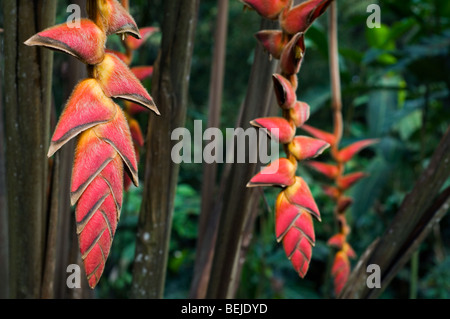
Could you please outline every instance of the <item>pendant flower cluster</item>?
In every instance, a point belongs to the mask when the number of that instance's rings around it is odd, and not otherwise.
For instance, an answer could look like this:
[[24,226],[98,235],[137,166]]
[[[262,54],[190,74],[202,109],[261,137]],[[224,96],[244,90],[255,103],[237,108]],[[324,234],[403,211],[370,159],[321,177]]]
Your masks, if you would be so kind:
[[89,19],[81,19],[79,28],[64,24],[51,27],[33,36],[24,43],[30,46],[41,46],[67,53],[77,58],[87,65],[89,78],[83,80],[76,86],[67,103],[59,120],[52,138],[48,154],[49,158],[71,139],[77,137],[77,143],[71,181],[71,203],[76,206],[76,223],[80,249],[88,281],[91,288],[96,286],[103,272],[120,216],[124,187],[124,172],[128,175],[131,181],[137,186],[139,182],[137,160],[132,135],[126,116],[120,107],[114,102],[113,98],[123,99],[140,105],[158,114],[159,112],[152,98],[137,77],[117,55],[106,50],[107,37],[112,34],[131,35],[139,39],[141,35],[135,22],[126,9],[116,0],[89,0],[87,6]]
[[247,186],[274,186],[282,189],[276,200],[275,215],[275,229],[277,241],[282,242],[286,255],[302,279],[308,270],[312,254],[312,248],[315,244],[315,236],[313,218],[321,220],[319,209],[312,195],[309,187],[303,178],[296,175],[297,168],[300,161],[316,157],[331,145],[325,140],[304,136],[296,136],[296,129],[303,126],[309,118],[310,108],[308,104],[297,100],[298,76],[306,49],[304,39],[305,33],[314,21],[325,12],[332,0],[309,0],[293,7],[293,0],[241,0],[244,4],[258,12],[262,16],[268,19],[279,20],[282,30],[264,30],[257,33],[256,37],[272,57],[280,60],[280,72],[273,75],[274,89],[278,104],[282,111],[282,117],[259,118],[251,122],[254,126],[267,129],[270,136],[283,144],[286,157],[277,159],[262,170],[250,180]]
[[365,148],[378,142],[378,139],[368,139],[357,141],[339,150],[339,142],[335,135],[307,125],[305,125],[301,128],[314,137],[322,139],[328,142],[331,146],[332,151],[331,154],[334,163],[326,163],[315,161],[310,161],[306,164],[311,168],[334,182],[334,185],[323,185],[324,193],[332,199],[335,203],[334,215],[338,225],[338,232],[328,240],[328,245],[337,249],[331,271],[331,273],[334,278],[334,291],[336,296],[339,295],[346,283],[350,274],[351,267],[349,258],[353,258],[357,256],[347,240],[351,230],[347,222],[346,214],[347,210],[353,203],[353,199],[344,193],[368,174],[362,172],[356,172],[345,174],[345,165],[358,153]]

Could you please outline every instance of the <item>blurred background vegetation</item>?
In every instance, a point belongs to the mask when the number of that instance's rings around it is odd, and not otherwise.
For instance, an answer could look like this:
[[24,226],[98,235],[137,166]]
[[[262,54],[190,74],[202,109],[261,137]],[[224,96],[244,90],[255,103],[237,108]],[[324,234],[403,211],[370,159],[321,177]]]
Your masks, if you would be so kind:
[[[339,0],[339,41],[345,130],[342,146],[363,138],[381,138],[380,143],[362,152],[349,163],[348,171],[363,170],[371,174],[352,189],[351,194],[355,200],[348,217],[352,230],[349,240],[359,257],[377,236],[381,236],[428,161],[450,122],[450,2],[438,0],[367,0],[353,1]],[[329,269],[332,255],[326,241],[333,233],[333,202],[323,194],[320,186],[327,181],[307,168],[300,167],[301,174],[308,182],[322,213],[322,223],[315,223],[317,241],[309,271],[305,279],[300,279],[293,269],[282,248],[275,240],[273,211],[276,192],[266,188],[252,241],[243,270],[237,298],[333,298]],[[198,219],[200,209],[202,164],[182,164],[176,197],[165,294],[166,298],[184,298],[188,296],[193,273]],[[256,13],[243,10],[242,4],[236,0],[230,0],[229,21],[221,129],[233,127],[245,94],[256,41],[253,35],[259,29],[260,19]],[[299,77],[298,98],[310,104],[312,112],[309,125],[332,131],[327,36],[327,18],[325,13],[307,33],[307,51]],[[127,298],[132,282],[131,272],[135,249],[135,239],[142,189],[133,187],[125,196],[122,214],[104,274],[94,294],[100,298]],[[186,126],[192,128],[194,120],[203,120],[206,127],[209,82],[213,45],[213,36],[217,5],[215,1],[201,1],[190,82],[190,98]],[[450,219],[447,215],[420,246],[416,297],[421,298],[450,298]],[[131,12],[139,26],[160,26],[163,0],[131,0]],[[411,271],[408,263],[383,294],[381,298],[408,298],[411,293]],[[156,60],[161,35],[155,35],[136,53],[134,65],[151,64]],[[54,84],[55,104],[59,112],[64,104],[61,75],[68,57],[55,53]],[[370,29],[366,26],[367,6],[373,2],[381,6],[381,28]],[[57,22],[65,21],[68,14],[63,10],[65,1],[58,1]],[[108,43],[116,49],[120,48],[119,37],[112,37]],[[147,114],[139,114],[139,120],[146,129]],[[320,159],[326,161],[328,156],[326,152]]]
[[[365,138],[380,138],[381,142],[376,146],[362,152],[349,163],[348,170],[364,170],[371,175],[356,185],[350,194],[356,199],[349,215],[352,231],[349,240],[359,256],[377,236],[382,235],[404,197],[410,190],[450,123],[450,50],[450,2],[436,0],[370,1],[339,1],[339,40],[345,126],[343,145]],[[315,223],[317,241],[308,275],[302,281],[293,270],[280,245],[275,243],[273,210],[276,191],[266,189],[252,242],[242,274],[241,283],[237,297],[248,298],[332,298],[332,285],[327,271],[331,253],[326,241],[333,232],[333,203],[322,193],[320,176],[300,167],[323,213],[323,223]],[[202,164],[182,164],[175,206],[168,274],[165,295],[169,298],[183,298],[188,295],[194,265],[196,230],[200,206]],[[259,28],[259,17],[253,12],[244,11],[240,1],[230,1],[226,67],[221,128],[233,127],[241,104],[245,96],[254,47],[258,44],[252,34]],[[307,33],[307,51],[299,77],[299,98],[309,103],[313,109],[309,124],[331,131],[330,95],[327,34],[327,19],[325,13]],[[186,127],[192,127],[194,120],[203,120],[206,127],[209,82],[213,43],[214,22],[217,14],[217,7],[215,1],[201,1],[190,85],[190,99]],[[450,222],[447,216],[420,247],[417,298],[450,298]],[[134,251],[134,234],[140,200],[140,189],[134,189],[126,196],[126,203],[112,251],[108,280],[100,281],[99,296],[126,296],[131,280],[130,270]],[[131,7],[139,25],[158,24],[159,1],[142,1],[134,0]],[[410,294],[411,273],[407,265],[381,297],[385,298],[407,298]],[[381,28],[366,28],[367,6],[377,2],[381,8]],[[147,62],[153,60],[157,37],[147,44],[148,50],[141,49],[138,58]],[[320,160],[326,160],[326,152]]]

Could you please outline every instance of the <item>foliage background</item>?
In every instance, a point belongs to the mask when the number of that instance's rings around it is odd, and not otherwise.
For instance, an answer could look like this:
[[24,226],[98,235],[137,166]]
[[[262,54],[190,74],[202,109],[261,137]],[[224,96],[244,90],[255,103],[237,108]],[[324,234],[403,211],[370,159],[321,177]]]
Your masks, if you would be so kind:
[[[365,138],[381,138],[380,144],[362,152],[349,163],[348,171],[364,170],[371,175],[354,187],[351,194],[355,200],[348,217],[353,230],[349,239],[359,257],[377,236],[381,236],[427,162],[450,122],[450,2],[437,0],[361,1],[339,1],[339,40],[345,126],[343,145]],[[310,186],[323,215],[323,223],[315,223],[317,241],[308,275],[302,280],[294,272],[281,246],[275,242],[273,210],[276,193],[269,189],[265,190],[251,246],[243,270],[237,298],[333,298],[329,271],[332,255],[325,242],[333,233],[333,203],[322,193],[320,185],[327,182],[307,168],[301,167],[302,174]],[[165,294],[166,298],[185,298],[188,294],[192,277],[200,204],[202,164],[182,164],[176,198]],[[233,127],[245,94],[252,61],[253,48],[258,44],[252,35],[258,30],[260,19],[254,12],[243,11],[242,4],[236,0],[230,0],[225,82],[221,123],[221,129]],[[447,215],[419,248],[419,269],[417,279],[412,277],[409,265],[402,270],[381,298],[406,298],[410,296],[412,282],[417,282],[417,298],[450,298],[450,221]],[[312,106],[311,120],[307,123],[331,132],[330,93],[327,42],[327,18],[325,13],[308,32],[306,56],[300,73],[298,97]],[[134,258],[136,232],[142,189],[133,187],[125,197],[122,214],[104,276],[95,292],[98,298],[127,298],[132,280],[131,269]],[[190,83],[190,98],[186,126],[191,128],[195,120],[203,120],[206,127],[209,82],[213,43],[213,35],[217,6],[215,1],[201,1]],[[163,0],[131,0],[131,11],[139,26],[160,25]],[[54,82],[54,96],[56,109],[60,112],[65,102],[62,76],[68,57],[55,53]],[[136,55],[134,65],[151,64],[155,61],[161,36],[155,34]],[[367,5],[377,2],[381,8],[381,29],[366,28]],[[68,14],[63,10],[70,1],[58,1],[57,22],[65,21]],[[109,43],[116,48],[120,47],[119,37],[112,37]],[[144,129],[148,115],[140,114],[139,119]],[[319,160],[328,160],[326,152]]]

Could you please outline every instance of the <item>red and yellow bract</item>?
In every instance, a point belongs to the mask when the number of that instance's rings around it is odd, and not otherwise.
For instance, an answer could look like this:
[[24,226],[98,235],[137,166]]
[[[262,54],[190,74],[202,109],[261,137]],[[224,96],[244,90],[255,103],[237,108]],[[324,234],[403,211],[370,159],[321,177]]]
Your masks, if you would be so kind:
[[286,152],[286,158],[279,158],[264,168],[249,181],[248,186],[274,186],[283,188],[276,201],[275,214],[275,228],[277,240],[282,243],[286,254],[295,269],[302,278],[306,275],[310,264],[315,239],[313,219],[321,220],[319,209],[305,180],[296,175],[298,162],[319,156],[323,151],[329,147],[330,139],[313,138],[305,136],[295,136],[296,129],[303,126],[310,116],[310,108],[308,104],[297,100],[298,75],[306,49],[305,44],[305,33],[314,20],[320,16],[332,0],[309,0],[298,6],[293,7],[293,1],[242,0],[246,5],[255,10],[264,17],[270,19],[280,19],[282,30],[265,30],[257,32],[256,37],[272,57],[280,60],[280,72],[273,75],[274,90],[278,104],[282,111],[284,117],[257,118],[250,123],[254,126],[267,129],[269,135],[283,145]]
[[89,285],[93,289],[102,276],[120,216],[124,187],[124,175],[137,186],[139,182],[135,140],[141,146],[143,142],[142,134],[137,124],[130,119],[132,131],[128,123],[127,115],[111,98],[120,98],[141,106],[160,114],[150,95],[138,79],[153,73],[149,68],[132,71],[121,58],[106,49],[106,38],[112,34],[130,35],[141,39],[137,25],[126,9],[116,0],[89,0],[88,5],[89,19],[81,19],[80,28],[63,24],[49,28],[31,37],[25,44],[42,46],[70,54],[88,65],[89,78],[81,81],[75,88],[64,109],[54,132],[48,154],[50,157],[70,140],[77,137],[77,143],[73,168],[70,197],[72,205],[76,205],[75,215],[80,250]]

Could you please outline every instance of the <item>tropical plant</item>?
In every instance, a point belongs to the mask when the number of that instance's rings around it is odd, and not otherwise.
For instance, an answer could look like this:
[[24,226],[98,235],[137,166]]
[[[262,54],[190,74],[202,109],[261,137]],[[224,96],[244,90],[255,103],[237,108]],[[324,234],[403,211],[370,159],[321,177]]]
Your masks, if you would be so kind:
[[137,161],[131,132],[125,114],[112,98],[121,98],[141,105],[159,114],[153,100],[141,83],[125,63],[116,55],[105,50],[107,35],[120,34],[124,38],[128,34],[141,39],[137,25],[123,6],[116,0],[93,0],[87,2],[89,19],[82,19],[79,26],[72,26],[66,23],[49,28],[33,36],[24,43],[30,46],[42,46],[72,55],[88,65],[89,78],[82,81],[76,86],[61,116],[51,140],[48,156],[50,157],[70,140],[78,136],[72,176],[71,195],[71,203],[76,206],[76,222],[81,254],[90,288],[94,288],[100,279],[107,260],[120,216],[122,205],[124,185],[124,171],[128,174],[133,183],[137,186],[139,182]]
[[[198,298],[444,298],[448,295],[449,225],[450,184],[449,76],[450,2],[429,0],[381,1],[380,24],[366,24],[376,1],[288,0],[223,0],[209,1],[149,0],[66,0],[30,1],[2,0],[0,6],[0,276],[0,298]],[[176,163],[170,158],[175,143],[170,134],[178,127],[190,128],[200,119],[207,127],[247,129],[254,126],[278,141],[282,155],[260,170],[261,163]],[[79,29],[66,18],[69,3],[88,9],[88,17],[81,20]],[[379,286],[380,290],[367,285],[371,268]],[[86,276],[78,276],[84,260]],[[260,30],[253,40],[249,30]],[[244,156],[255,155],[250,148]]]
[[276,19],[280,16],[281,31],[260,31],[256,36],[272,57],[280,60],[281,73],[273,76],[274,88],[278,104],[283,111],[283,117],[260,118],[253,121],[252,125],[267,129],[271,137],[283,144],[286,158],[281,158],[273,162],[250,180],[248,186],[277,186],[283,189],[277,199],[275,212],[277,241],[282,241],[286,255],[291,261],[295,269],[302,278],[306,275],[312,255],[312,248],[315,243],[315,236],[312,216],[321,221],[320,213],[309,188],[303,178],[296,176],[297,162],[317,156],[329,147],[328,143],[320,139],[316,139],[304,136],[295,136],[296,128],[302,126],[309,118],[310,107],[306,103],[297,101],[296,93],[298,85],[297,73],[299,73],[305,50],[304,36],[307,30],[316,18],[325,12],[331,1],[317,0],[310,0],[294,7],[292,1],[253,1],[243,1],[254,9],[261,15],[269,19]]

